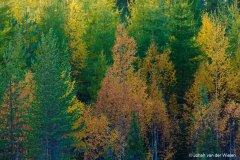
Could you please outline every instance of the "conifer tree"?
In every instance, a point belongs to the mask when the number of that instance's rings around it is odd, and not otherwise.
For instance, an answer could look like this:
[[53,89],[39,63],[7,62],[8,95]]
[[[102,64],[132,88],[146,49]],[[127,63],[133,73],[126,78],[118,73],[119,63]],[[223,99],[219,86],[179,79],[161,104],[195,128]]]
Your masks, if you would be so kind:
[[[214,133],[211,128],[207,127],[205,131],[200,134],[200,136],[197,141],[196,153],[213,154],[219,154],[221,153],[221,149],[219,144],[217,140],[214,137]],[[204,158],[200,158],[200,160],[205,160],[206,158],[205,156]],[[215,159],[213,158],[207,158],[210,159]]]
[[[212,83],[214,87],[210,92],[212,92],[216,101],[224,98],[226,96],[227,90],[223,88],[227,82],[229,77],[231,74],[231,63],[229,57],[227,53],[227,49],[229,45],[228,39],[225,35],[225,27],[221,23],[216,20],[211,20],[211,19],[206,13],[203,17],[203,25],[200,32],[199,31],[198,42],[201,46],[201,49],[207,57],[206,59],[205,57],[205,62],[207,67],[209,71],[209,78],[211,78],[208,83]],[[211,59],[210,63],[207,59]]]
[[[159,156],[164,157],[158,153],[166,151],[171,143],[169,138],[171,125],[170,126],[170,121],[168,117],[167,110],[165,103],[168,103],[170,92],[176,81],[174,67],[172,63],[169,59],[169,54],[166,50],[166,52],[159,55],[157,45],[154,43],[152,43],[147,52],[141,67],[141,73],[143,74],[144,78],[147,83],[147,91],[149,98],[150,103],[151,103],[149,119],[151,119],[151,138],[153,155],[153,159],[158,159]],[[161,148],[161,144],[165,139],[169,139],[168,144],[166,142],[166,148]],[[164,127],[164,131],[160,129]]]
[[0,27],[0,62],[1,64],[3,60],[2,58],[6,48],[7,48],[10,41],[13,37],[14,32],[14,28],[16,23],[13,17],[12,15],[11,17],[11,3],[6,0],[4,0],[0,2],[0,22],[1,20]]
[[47,5],[44,6],[43,9],[41,16],[41,24],[40,22],[41,31],[46,34],[47,34],[50,29],[50,28],[54,28],[54,32],[58,38],[58,44],[59,42],[60,47],[62,46],[61,44],[67,40],[67,38],[66,33],[64,29],[66,22],[66,1],[62,0],[50,0]]
[[176,158],[183,159],[188,158],[188,146],[186,142],[187,141],[187,137],[189,121],[191,116],[190,115],[189,108],[182,104],[185,104],[184,96],[186,92],[190,86],[193,80],[193,76],[197,67],[197,63],[194,59],[198,54],[198,50],[194,41],[195,32],[197,27],[196,28],[196,23],[194,19],[194,15],[192,11],[192,6],[188,0],[176,0],[171,2],[170,18],[171,20],[169,25],[171,32],[171,37],[170,44],[171,50],[170,59],[173,63],[176,71],[176,84],[174,89],[176,93],[178,105],[178,109],[179,117],[178,117],[180,132],[178,136],[178,146],[176,147],[178,150],[176,154]]
[[125,159],[128,160],[134,160],[136,159],[141,160],[145,160],[145,155],[144,151],[143,140],[140,133],[140,126],[138,122],[137,115],[134,111],[132,114],[132,118],[130,127],[127,138],[126,150],[125,151]]
[[68,4],[69,6],[68,10],[67,23],[65,27],[65,31],[67,32],[69,44],[69,52],[71,56],[72,76],[77,80],[78,80],[81,69],[83,69],[86,65],[86,59],[88,54],[86,46],[86,44],[83,40],[83,38],[86,33],[86,27],[87,29],[86,20],[86,14],[83,8],[83,4],[78,2],[78,1],[73,0]]
[[123,23],[126,22],[127,17],[129,14],[129,7],[128,9],[130,1],[128,0],[117,0],[116,4],[118,8],[121,13],[120,18],[121,18],[121,22]]
[[0,73],[1,77],[1,84],[0,88],[1,92],[0,101],[0,116],[1,114],[0,123],[0,159],[11,159],[24,158],[26,155],[26,145],[25,147],[26,139],[25,134],[26,128],[26,124],[28,120],[24,115],[27,114],[26,108],[26,104],[28,100],[25,96],[21,96],[24,89],[24,85],[22,81],[23,81],[25,73],[24,56],[23,46],[21,42],[22,36],[18,33],[14,40],[10,42],[8,47],[3,56],[3,62]]
[[193,75],[197,67],[196,63],[193,59],[198,55],[198,51],[195,44],[194,39],[194,35],[196,27],[196,24],[194,20],[194,14],[192,13],[191,6],[187,0],[182,0],[180,1],[173,1],[173,3],[171,7],[171,20],[170,24],[172,40],[171,38],[171,51],[170,58],[174,64],[175,69],[176,71],[176,75],[177,81],[176,90],[178,98],[178,102],[183,103],[183,97],[185,93],[185,91],[189,88],[191,83],[193,79]]
[[130,16],[128,20],[128,28],[130,35],[134,37],[138,45],[138,56],[141,58],[145,57],[145,53],[152,42],[154,41],[158,47],[160,51],[163,51],[169,41],[169,29],[167,25],[169,21],[169,17],[168,13],[169,5],[168,6],[165,0],[138,0],[136,1],[131,1],[129,9],[130,11]]
[[126,31],[121,24],[118,28],[115,44],[113,48],[113,56],[114,62],[112,67],[108,71],[102,83],[102,85],[97,98],[97,102],[95,106],[95,113],[98,115],[105,114],[113,128],[119,130],[119,135],[123,138],[120,144],[121,148],[119,152],[120,157],[124,157],[125,138],[126,138],[127,131],[129,128],[131,113],[132,111],[138,113],[140,123],[142,126],[142,133],[146,133],[146,128],[148,121],[146,117],[148,105],[147,100],[146,87],[144,81],[140,78],[139,73],[135,72],[134,69],[133,64],[136,59],[135,55],[136,51],[136,44],[133,38],[128,36]]
[[35,59],[35,55],[34,53],[37,48],[37,44],[38,44],[40,38],[39,31],[39,27],[36,22],[36,18],[35,20],[32,16],[31,18],[31,13],[30,13],[26,11],[21,19],[21,20],[18,24],[20,28],[20,31],[23,37],[23,43],[25,52],[24,56],[25,60],[25,64],[26,63],[28,68],[32,67],[31,66],[32,61],[36,60]]
[[229,46],[228,51],[230,54],[234,66],[236,70],[239,70],[240,58],[240,46],[239,48],[240,40],[240,29],[239,31],[240,25],[240,13],[239,4],[238,0],[234,0],[234,2],[228,9],[228,14],[225,13],[223,17],[225,17],[226,21],[227,27],[226,33],[229,39]]
[[36,89],[34,97],[35,97],[33,106],[31,110],[31,120],[32,136],[31,143],[35,146],[31,148],[32,157],[35,159],[58,160],[68,158],[70,158],[69,152],[72,148],[72,136],[70,136],[74,122],[78,116],[76,116],[74,110],[69,113],[69,107],[73,105],[74,91],[73,92],[74,87],[73,83],[70,77],[70,67],[69,63],[68,54],[63,50],[59,50],[57,43],[58,41],[55,36],[51,28],[49,32],[46,36],[43,35],[39,46],[36,55],[36,63],[33,65],[35,85]]
[[164,99],[165,97],[165,101],[168,101],[169,97],[176,82],[175,72],[173,63],[170,60],[169,55],[170,55],[169,51],[164,51],[164,53],[159,53],[158,49],[157,44],[153,42],[146,53],[146,56],[143,61],[140,69],[150,89],[155,82],[157,86],[157,87],[163,94]]
[[86,61],[86,66],[83,70],[79,80],[80,81],[79,88],[81,88],[78,93],[79,98],[83,101],[87,103],[92,103],[96,98],[97,92],[99,91],[101,82],[104,77],[107,68],[113,61],[112,57],[111,50],[114,44],[115,32],[117,28],[118,19],[118,15],[117,10],[114,9],[115,5],[115,1],[111,0],[112,1],[104,0],[94,0],[88,1],[86,0],[82,2],[87,15],[87,24],[86,36],[84,36],[84,41],[86,42],[87,48],[89,52],[88,57]]

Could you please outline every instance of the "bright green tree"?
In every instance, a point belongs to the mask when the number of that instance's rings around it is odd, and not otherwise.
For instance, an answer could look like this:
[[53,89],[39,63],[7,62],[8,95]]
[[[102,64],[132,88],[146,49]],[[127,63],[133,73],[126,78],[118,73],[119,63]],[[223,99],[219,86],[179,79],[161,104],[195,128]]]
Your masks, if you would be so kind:
[[73,105],[74,93],[72,89],[74,88],[73,84],[70,77],[70,69],[69,58],[68,54],[63,50],[59,50],[59,46],[57,44],[58,41],[52,30],[51,28],[49,32],[46,36],[42,35],[41,42],[36,53],[36,61],[33,65],[34,77],[36,91],[34,97],[35,97],[32,109],[31,110],[31,119],[32,137],[31,141],[33,145],[31,151],[33,159],[59,160],[63,159],[70,158],[69,152],[72,148],[73,137],[69,135],[72,131],[73,126],[74,122],[78,117],[76,116],[74,111],[69,112],[69,107]]
[[134,111],[132,114],[132,120],[130,126],[129,132],[127,138],[127,144],[125,152],[125,159],[128,160],[137,160],[135,159],[141,160],[145,160],[145,153],[143,144],[143,140],[140,133],[140,126],[137,117],[137,115]]

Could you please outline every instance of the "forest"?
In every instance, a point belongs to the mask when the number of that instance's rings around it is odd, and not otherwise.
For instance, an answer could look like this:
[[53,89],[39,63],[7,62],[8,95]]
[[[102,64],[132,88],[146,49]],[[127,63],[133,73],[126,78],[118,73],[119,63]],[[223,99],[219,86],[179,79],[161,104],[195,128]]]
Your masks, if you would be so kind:
[[236,160],[240,158],[240,0],[0,0],[0,160],[188,160],[192,159],[203,160],[209,159]]

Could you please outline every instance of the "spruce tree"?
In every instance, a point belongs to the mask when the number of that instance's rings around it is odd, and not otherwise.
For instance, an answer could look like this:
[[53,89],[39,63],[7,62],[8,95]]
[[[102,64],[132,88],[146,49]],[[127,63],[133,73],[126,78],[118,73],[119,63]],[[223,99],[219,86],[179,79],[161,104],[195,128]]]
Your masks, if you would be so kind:
[[176,147],[177,149],[176,158],[181,159],[188,159],[188,146],[187,142],[188,130],[188,126],[190,122],[190,114],[189,109],[185,104],[184,106],[185,101],[184,99],[185,93],[188,89],[192,83],[194,74],[197,67],[197,63],[194,59],[198,54],[198,50],[194,41],[194,37],[196,28],[196,23],[194,19],[194,15],[191,8],[191,5],[188,0],[174,0],[171,5],[171,11],[170,15],[171,21],[170,20],[171,36],[171,43],[170,41],[171,51],[170,58],[174,65],[176,72],[176,82],[175,91],[177,94],[177,101],[179,105],[178,114],[179,112],[179,122],[180,132],[178,136],[178,142]]
[[63,50],[58,50],[59,46],[57,44],[58,41],[54,34],[51,28],[49,32],[46,36],[42,35],[41,42],[36,53],[36,63],[33,64],[34,78],[36,90],[35,93],[35,97],[33,106],[31,110],[31,119],[32,137],[31,142],[33,147],[31,151],[33,159],[58,160],[70,158],[69,152],[72,148],[71,146],[73,138],[69,135],[72,131],[73,124],[76,117],[73,112],[69,112],[68,110],[71,105],[74,93],[71,89],[73,86],[70,76],[70,67],[68,54]]
[[177,81],[176,90],[178,97],[178,101],[181,105],[183,103],[183,99],[185,92],[190,86],[190,83],[191,85],[193,79],[193,75],[195,71],[197,66],[195,60],[194,62],[194,58],[198,55],[198,49],[194,46],[196,46],[194,42],[194,37],[196,26],[196,24],[194,20],[194,14],[192,13],[191,6],[188,2],[187,0],[182,0],[180,1],[174,1],[171,7],[171,20],[170,24],[171,30],[171,51],[170,58],[173,62],[175,66],[176,74]]
[[128,20],[128,28],[130,35],[134,37],[138,45],[138,55],[141,59],[145,57],[145,53],[152,42],[154,41],[157,45],[161,52],[165,48],[169,41],[169,26],[168,28],[167,24],[169,21],[169,17],[167,12],[169,8],[169,6],[166,2],[165,0],[140,0],[136,1],[131,1],[129,9],[131,14]]
[[125,152],[125,159],[128,160],[137,160],[135,159],[141,160],[145,160],[145,155],[144,151],[143,140],[140,133],[140,126],[138,120],[137,115],[134,111],[132,114],[132,119],[129,131],[127,138],[127,144]]

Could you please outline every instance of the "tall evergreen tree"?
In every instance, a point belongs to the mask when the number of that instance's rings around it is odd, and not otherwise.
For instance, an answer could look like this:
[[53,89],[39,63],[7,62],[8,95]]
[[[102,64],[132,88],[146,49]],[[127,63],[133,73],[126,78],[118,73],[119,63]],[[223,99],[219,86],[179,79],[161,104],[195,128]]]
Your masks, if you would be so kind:
[[141,160],[145,160],[145,156],[143,142],[140,132],[140,126],[138,122],[137,116],[135,112],[133,112],[132,115],[132,120],[130,126],[129,132],[127,138],[127,144],[125,152],[125,156],[126,160],[137,160],[135,159]]
[[190,86],[193,80],[193,75],[197,67],[197,63],[194,59],[198,54],[198,50],[195,45],[194,38],[196,28],[196,23],[194,19],[194,15],[191,8],[191,5],[188,0],[182,0],[178,1],[173,1],[171,5],[170,17],[171,17],[170,25],[171,31],[171,43],[170,41],[171,51],[170,58],[174,65],[176,72],[176,82],[175,90],[177,94],[177,101],[179,105],[178,111],[179,115],[178,119],[179,123],[180,132],[178,136],[178,142],[176,147],[177,149],[176,158],[181,159],[188,159],[188,146],[187,142],[188,132],[188,126],[190,122],[190,115],[189,108],[183,104],[185,103],[184,97],[185,93]]
[[115,5],[115,0],[108,1],[110,0],[93,0],[89,1],[83,1],[83,5],[85,8],[87,16],[87,28],[86,35],[84,39],[86,43],[89,54],[86,60],[86,67],[81,71],[82,73],[79,79],[80,79],[79,90],[78,95],[81,100],[87,103],[93,102],[96,98],[97,92],[99,91],[101,82],[104,77],[108,64],[109,66],[113,62],[111,50],[114,44],[115,34],[117,27],[118,20],[118,15],[117,10],[114,9]]
[[185,92],[189,87],[192,81],[194,72],[195,72],[197,66],[194,60],[198,53],[198,51],[194,42],[194,35],[196,27],[196,24],[194,20],[194,14],[192,13],[191,6],[188,2],[187,0],[183,0],[179,1],[174,1],[171,7],[171,20],[170,24],[171,30],[171,47],[172,53],[171,51],[170,57],[173,62],[175,66],[177,82],[176,89],[176,91],[178,95],[178,101],[183,104],[183,99]]
[[26,128],[25,127],[27,120],[24,116],[26,113],[26,107],[24,107],[27,99],[21,98],[21,93],[23,90],[23,84],[19,83],[24,79],[24,55],[23,46],[21,42],[22,37],[19,33],[14,41],[10,42],[8,47],[6,51],[3,56],[3,62],[0,73],[1,77],[0,89],[1,93],[0,98],[0,116],[1,114],[0,123],[0,159],[11,159],[24,158],[24,153],[26,148],[24,148],[24,144],[26,141],[24,132]]
[[66,21],[66,1],[62,0],[49,0],[49,4],[45,6],[42,12],[43,12],[41,15],[41,28],[44,33],[47,34],[50,28],[54,28],[54,33],[58,38],[58,43],[61,44],[64,40],[65,42],[67,37],[64,29]]
[[118,8],[121,12],[121,21],[124,22],[125,22],[127,17],[129,13],[129,9],[128,6],[130,2],[130,0],[117,0],[117,3],[116,4]]
[[168,20],[169,17],[167,12],[169,8],[169,6],[166,2],[166,0],[138,0],[136,1],[132,1],[129,8],[130,12],[130,16],[128,22],[128,28],[130,35],[134,37],[138,45],[138,56],[141,58],[145,57],[145,53],[152,42],[154,41],[157,45],[161,52],[164,49],[169,41],[169,29],[167,26]]
[[31,118],[32,138],[31,142],[33,143],[32,154],[33,159],[59,160],[69,158],[69,151],[73,148],[71,147],[72,141],[72,137],[69,135],[72,131],[73,124],[76,117],[74,114],[76,112],[69,112],[68,109],[72,104],[72,100],[74,97],[74,92],[72,91],[73,85],[71,81],[70,74],[70,67],[68,55],[64,50],[58,50],[57,40],[54,34],[52,29],[50,29],[49,33],[41,38],[41,42],[37,51],[36,56],[37,61],[33,65],[34,76],[35,86],[36,87],[34,103],[31,112]]

